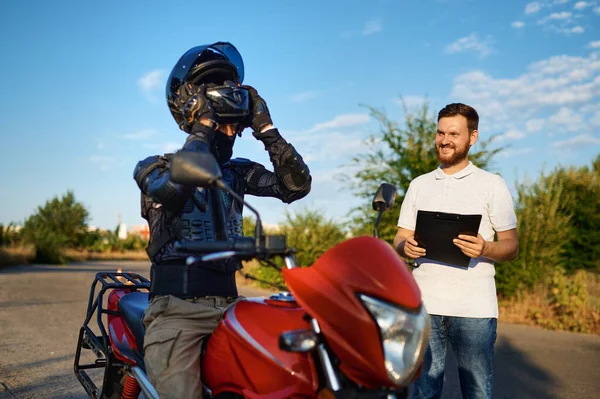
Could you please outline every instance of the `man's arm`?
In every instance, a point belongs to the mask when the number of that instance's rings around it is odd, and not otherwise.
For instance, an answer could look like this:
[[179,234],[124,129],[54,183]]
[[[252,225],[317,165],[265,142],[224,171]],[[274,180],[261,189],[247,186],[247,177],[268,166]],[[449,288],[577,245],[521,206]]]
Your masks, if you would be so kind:
[[402,256],[406,258],[410,258],[415,259],[426,255],[425,249],[418,247],[418,243],[414,239],[414,231],[399,227],[396,235],[394,239],[394,246],[397,252]]
[[287,204],[304,197],[310,192],[312,179],[309,169],[293,146],[284,139],[274,127],[261,133],[252,134],[264,144],[274,168],[274,172],[269,171],[262,165],[255,163],[248,163],[245,173],[246,189],[247,194],[258,196],[266,196],[278,198]]
[[496,261],[502,261],[513,260],[518,256],[519,248],[519,244],[516,229],[511,229],[497,233],[498,241],[485,241],[480,234],[476,237],[467,235],[460,235],[453,242],[461,249],[463,253],[472,258],[481,256]]
[[[169,166],[169,160],[163,157],[153,156],[139,162],[134,171],[134,178],[138,185],[141,191],[157,202],[168,208],[178,208],[183,206],[187,201],[193,192],[194,188],[172,182]],[[211,127],[196,123],[193,128],[184,145],[181,151],[187,151],[210,152],[209,144],[214,137],[215,132]]]

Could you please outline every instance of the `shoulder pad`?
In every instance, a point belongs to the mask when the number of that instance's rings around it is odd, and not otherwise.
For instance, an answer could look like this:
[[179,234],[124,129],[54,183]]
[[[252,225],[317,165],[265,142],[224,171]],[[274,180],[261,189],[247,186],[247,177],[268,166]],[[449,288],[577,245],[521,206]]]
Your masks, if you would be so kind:
[[255,162],[245,158],[235,158],[230,160],[223,165],[224,169],[226,167],[248,168],[252,167],[256,165],[261,165]]
[[158,155],[153,155],[155,156],[150,156],[138,162],[134,170],[134,178],[138,183],[140,185],[144,178],[153,170],[158,167],[162,167],[169,162],[163,157]]

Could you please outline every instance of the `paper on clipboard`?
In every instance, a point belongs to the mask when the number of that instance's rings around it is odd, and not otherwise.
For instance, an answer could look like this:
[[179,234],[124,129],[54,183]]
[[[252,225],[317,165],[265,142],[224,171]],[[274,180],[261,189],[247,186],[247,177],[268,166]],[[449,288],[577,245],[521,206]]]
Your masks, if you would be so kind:
[[452,241],[455,238],[460,234],[477,236],[482,216],[473,214],[467,215],[451,213],[418,210],[417,215],[417,219],[414,237],[419,246],[426,249],[426,258],[457,266],[468,267],[471,258],[464,254]]

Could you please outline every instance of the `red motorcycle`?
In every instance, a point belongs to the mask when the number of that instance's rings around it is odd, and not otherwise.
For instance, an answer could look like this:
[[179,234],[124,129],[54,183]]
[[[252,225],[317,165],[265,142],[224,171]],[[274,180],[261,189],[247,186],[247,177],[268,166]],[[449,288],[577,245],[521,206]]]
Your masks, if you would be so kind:
[[[260,399],[293,398],[406,398],[409,385],[420,371],[429,335],[429,318],[422,303],[419,289],[406,265],[389,244],[377,237],[377,227],[383,212],[392,207],[395,197],[395,186],[383,183],[373,199],[373,208],[379,212],[375,226],[375,237],[366,236],[349,239],[328,250],[310,267],[296,267],[292,248],[287,248],[285,236],[264,235],[259,215],[250,205],[246,204],[257,216],[255,237],[243,237],[227,241],[179,243],[180,247],[199,255],[198,259],[188,259],[188,263],[233,257],[243,260],[271,260],[278,257],[284,259],[283,278],[289,290],[266,298],[248,298],[233,305],[207,341],[201,362],[205,398],[237,398]],[[145,373],[143,355],[144,328],[140,320],[148,304],[149,280],[137,274],[106,272],[97,274],[91,289],[86,318],[80,331],[74,365],[75,374],[91,398],[159,398]],[[220,170],[210,154],[178,152],[172,162],[173,181],[201,187],[218,187],[235,195],[220,178]],[[104,368],[103,384],[98,388],[86,370]],[[95,355],[94,363],[82,364],[82,349],[91,350]],[[89,324],[95,313],[99,332],[93,332]],[[104,295],[109,292],[105,308]]]

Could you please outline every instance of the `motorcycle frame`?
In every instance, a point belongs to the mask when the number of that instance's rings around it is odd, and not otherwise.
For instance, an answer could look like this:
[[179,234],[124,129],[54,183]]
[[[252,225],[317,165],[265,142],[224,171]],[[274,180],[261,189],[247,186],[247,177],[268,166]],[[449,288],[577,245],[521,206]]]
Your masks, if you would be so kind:
[[[134,273],[108,272],[100,272],[96,275],[91,287],[85,319],[79,333],[74,363],[74,373],[90,397],[95,398],[101,398],[106,388],[113,382],[111,372],[116,371],[120,368],[131,369],[131,364],[119,361],[115,356],[110,344],[110,340],[103,322],[103,315],[122,316],[120,312],[104,308],[103,303],[105,293],[110,290],[119,289],[135,292],[141,290],[150,290],[150,281],[141,275]],[[103,385],[98,389],[86,370],[104,368]],[[96,356],[95,363],[81,364],[81,348],[92,350]],[[100,333],[98,337],[88,325],[96,313],[96,320]],[[130,370],[137,376],[145,373],[140,367],[134,366],[135,370]],[[99,282],[101,287],[97,295],[96,292]],[[120,282],[119,278],[126,280]]]

